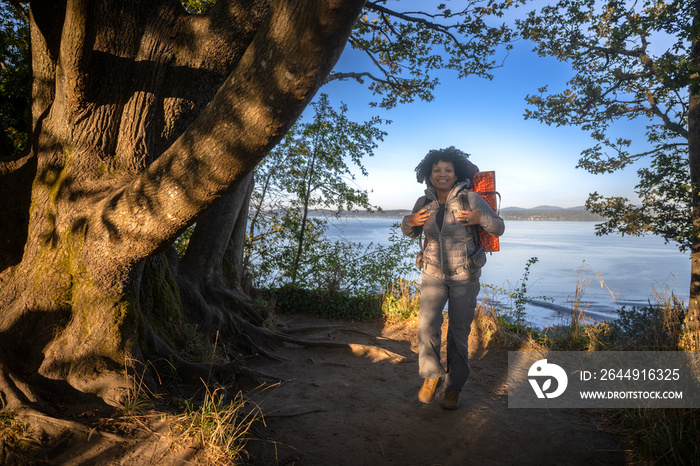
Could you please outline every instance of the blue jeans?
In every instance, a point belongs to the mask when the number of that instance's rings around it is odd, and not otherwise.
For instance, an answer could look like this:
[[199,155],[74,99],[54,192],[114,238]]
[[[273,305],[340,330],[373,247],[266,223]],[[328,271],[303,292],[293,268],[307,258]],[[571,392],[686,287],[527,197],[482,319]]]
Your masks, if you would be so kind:
[[[468,358],[468,340],[475,311],[480,285],[478,278],[471,281],[440,279],[423,273],[420,294],[419,325],[419,375],[423,378],[435,378],[445,376],[446,391],[460,392],[470,373]],[[444,369],[440,361],[441,347],[441,328],[443,321],[443,308],[448,302],[448,323],[446,364]]]

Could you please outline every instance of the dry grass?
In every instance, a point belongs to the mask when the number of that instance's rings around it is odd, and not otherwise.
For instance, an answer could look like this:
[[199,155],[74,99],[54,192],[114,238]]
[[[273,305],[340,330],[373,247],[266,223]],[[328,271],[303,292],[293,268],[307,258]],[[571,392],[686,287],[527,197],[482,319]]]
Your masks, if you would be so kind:
[[5,412],[0,415],[0,463],[5,464],[27,465],[36,464],[38,458],[36,453],[39,441],[35,432],[29,423],[18,420],[10,413]]
[[211,391],[207,388],[202,403],[198,405],[192,402],[186,403],[185,412],[169,419],[176,445],[194,443],[201,451],[201,455],[208,465],[224,465],[235,464],[246,459],[245,447],[250,437],[251,429],[254,423],[262,420],[262,413],[259,407],[246,399],[241,391],[232,399],[228,399],[223,390],[219,389]]
[[119,402],[119,408],[122,415],[127,416],[137,415],[145,412],[153,408],[154,406],[151,400],[157,398],[157,395],[150,390],[146,381],[147,376],[150,367],[151,371],[157,374],[148,361],[146,364],[131,358],[127,358],[125,362],[125,372],[129,388],[125,392]]
[[[251,436],[251,427],[258,421],[263,421],[262,413],[259,407],[248,400],[240,391],[232,397],[224,388],[210,389],[208,383],[203,380],[204,394],[200,401],[192,399],[179,403],[179,407],[175,408],[173,402],[153,392],[146,381],[154,379],[161,385],[160,376],[150,363],[143,364],[138,361],[131,360],[127,362],[126,372],[130,389],[125,392],[120,404],[120,416],[113,420],[121,425],[124,430],[139,430],[143,432],[154,432],[149,425],[151,419],[160,419],[160,423],[165,425],[170,432],[167,436],[168,440],[176,449],[186,447],[193,448],[198,451],[197,458],[202,464],[217,465],[239,464],[246,458],[245,447]],[[213,362],[217,357],[218,334],[217,339],[208,351]]]

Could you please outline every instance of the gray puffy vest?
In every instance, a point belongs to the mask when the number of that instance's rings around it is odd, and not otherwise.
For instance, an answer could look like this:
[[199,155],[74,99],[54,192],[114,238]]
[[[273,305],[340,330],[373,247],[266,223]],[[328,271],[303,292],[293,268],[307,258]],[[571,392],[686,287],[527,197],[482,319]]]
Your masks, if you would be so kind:
[[480,277],[480,268],[485,264],[486,258],[484,251],[479,247],[476,226],[463,226],[455,220],[455,214],[460,210],[470,210],[468,197],[469,191],[466,184],[458,184],[446,201],[444,217],[441,229],[436,220],[439,204],[433,190],[426,190],[426,195],[419,199],[418,203],[424,202],[423,208],[428,208],[430,216],[423,229],[426,239],[426,244],[423,253],[423,263],[425,273],[441,278],[459,280],[471,280]]

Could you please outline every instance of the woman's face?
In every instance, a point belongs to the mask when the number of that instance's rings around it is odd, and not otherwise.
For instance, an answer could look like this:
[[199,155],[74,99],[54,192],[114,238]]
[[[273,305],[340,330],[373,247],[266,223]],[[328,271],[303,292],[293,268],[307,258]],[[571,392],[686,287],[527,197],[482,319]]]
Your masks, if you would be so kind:
[[455,172],[454,166],[452,162],[439,161],[435,164],[433,164],[430,180],[431,184],[435,187],[436,190],[451,190],[456,182],[457,178]]

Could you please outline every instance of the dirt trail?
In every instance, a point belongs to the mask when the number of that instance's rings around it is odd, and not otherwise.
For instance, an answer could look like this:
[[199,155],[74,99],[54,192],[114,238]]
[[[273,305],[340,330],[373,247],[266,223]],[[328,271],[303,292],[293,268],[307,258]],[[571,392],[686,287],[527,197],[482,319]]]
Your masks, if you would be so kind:
[[287,381],[254,397],[266,413],[266,426],[258,432],[267,439],[251,444],[255,464],[304,465],[421,465],[512,464],[527,465],[624,464],[626,455],[623,443],[597,427],[594,421],[575,410],[507,409],[507,350],[485,350],[479,345],[477,334],[470,343],[472,374],[462,393],[460,410],[452,411],[442,409],[440,405],[441,392],[434,402],[426,405],[416,401],[421,381],[417,374],[416,321],[410,321],[395,325],[333,323],[297,316],[290,320],[292,329],[318,325],[335,325],[341,328],[300,331],[297,335],[310,338],[377,346],[387,351],[364,351],[358,346],[353,351],[338,349],[289,347],[275,353],[287,359],[283,362],[259,361],[253,365],[257,369]]

